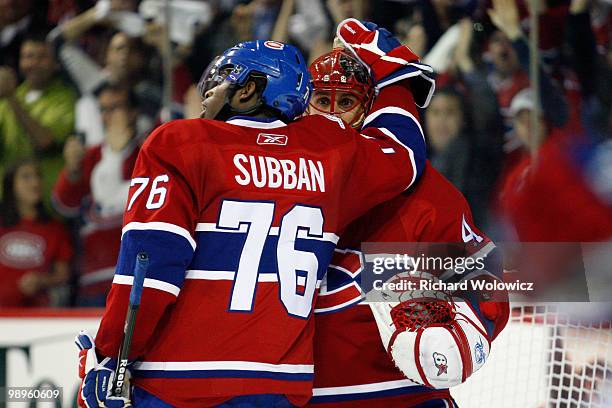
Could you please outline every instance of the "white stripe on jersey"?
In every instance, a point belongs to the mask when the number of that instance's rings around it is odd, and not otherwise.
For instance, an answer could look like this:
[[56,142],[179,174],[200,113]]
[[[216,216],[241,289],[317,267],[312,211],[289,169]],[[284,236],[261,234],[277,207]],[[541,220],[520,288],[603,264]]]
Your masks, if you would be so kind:
[[[196,232],[213,232],[236,233],[248,233],[248,224],[241,224],[238,229],[232,229],[220,228],[214,223],[198,223],[196,226]],[[339,239],[339,236],[333,233],[323,232],[323,237],[309,236],[306,230],[300,229],[298,231],[297,238],[304,239],[308,239],[332,242],[337,243]],[[279,236],[279,227],[271,227],[269,230],[268,235],[273,236]]]
[[125,233],[131,230],[155,230],[164,231],[176,234],[181,236],[185,238],[189,243],[194,251],[196,247],[196,243],[189,232],[185,229],[181,227],[174,224],[163,222],[131,222],[123,227],[122,232],[122,238]]
[[362,292],[361,287],[360,285],[353,281],[350,282],[338,288],[334,289],[330,291],[322,291],[319,293],[319,297],[322,297],[332,295],[339,292],[343,291],[350,287],[354,287],[356,289],[361,293]]
[[395,107],[386,107],[378,110],[370,114],[365,118],[364,123],[361,128],[367,127],[368,123],[372,121],[381,115],[386,114],[397,114],[409,117],[417,126],[424,141],[424,133],[421,126],[419,122],[414,115],[407,111],[401,108]]
[[407,379],[403,380],[398,380],[375,383],[347,386],[337,387],[315,388],[313,390],[313,396],[326,396],[333,395],[356,394],[381,391],[406,387],[415,386],[422,386],[419,384],[411,381]]
[[[188,270],[186,274],[185,279],[214,280],[228,280],[233,281],[235,278],[235,271],[202,270]],[[258,273],[258,282],[278,282],[278,277],[277,273]],[[297,285],[304,286],[306,285],[306,276],[297,276]],[[322,281],[318,280],[316,286],[318,289]]]
[[275,372],[282,373],[307,374],[314,373],[314,365],[286,364],[276,364],[245,361],[199,361],[177,362],[157,362],[146,361],[142,362],[135,362],[133,366],[136,370],[175,371],[217,370],[231,370]]
[[[187,270],[186,274],[185,279],[212,280],[229,280],[233,281],[235,278],[235,271],[204,270]],[[276,273],[258,273],[258,282],[278,282],[278,277]]]
[[[173,294],[175,296],[179,296],[180,288],[167,282],[162,281],[157,279],[145,278],[143,286],[160,290]],[[115,275],[113,279],[113,283],[127,285],[133,285],[133,276],[121,275]]]
[[218,228],[216,223],[198,223],[196,226],[196,232],[215,232],[238,233],[247,233],[249,225],[245,223],[239,225],[239,229]]
[[307,231],[303,229],[299,229],[298,231],[297,238],[304,239],[311,239],[316,240],[333,242],[336,245],[339,240],[339,236],[333,233],[323,232],[323,236],[322,237],[310,236],[308,235]]
[[263,122],[255,120],[241,119],[231,119],[226,121],[226,123],[244,127],[266,129],[270,129],[284,127],[288,126],[283,121],[277,120],[270,122]]
[[[362,301],[362,298],[353,298],[343,303],[335,305],[331,307],[325,308],[317,308],[315,305],[314,312],[314,313],[318,314],[331,312],[340,310],[352,305],[354,305]],[[345,289],[347,288],[342,288]]]
[[414,153],[412,149],[402,144],[393,133],[386,128],[378,128],[379,130],[380,131],[406,148],[407,152],[408,151],[410,163],[412,168],[413,172],[412,178],[406,189],[410,187],[415,181],[417,173],[416,167],[416,163],[414,157]]

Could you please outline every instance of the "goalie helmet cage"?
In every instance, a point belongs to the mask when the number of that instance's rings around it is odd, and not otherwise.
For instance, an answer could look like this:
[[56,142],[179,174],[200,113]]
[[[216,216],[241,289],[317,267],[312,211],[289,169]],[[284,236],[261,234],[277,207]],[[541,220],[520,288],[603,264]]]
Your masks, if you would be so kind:
[[[463,384],[450,390],[460,408],[494,407],[499,408],[575,408],[612,408],[612,334],[610,314],[602,316],[596,304],[539,304],[513,303],[511,315],[507,326],[493,344],[489,360],[482,369],[475,373]],[[582,308],[588,311],[577,318],[574,310]]]

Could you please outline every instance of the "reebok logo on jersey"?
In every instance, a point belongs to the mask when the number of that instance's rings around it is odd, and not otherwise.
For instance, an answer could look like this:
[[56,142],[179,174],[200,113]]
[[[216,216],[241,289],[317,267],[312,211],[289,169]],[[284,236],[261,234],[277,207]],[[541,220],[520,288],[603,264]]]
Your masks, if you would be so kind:
[[287,145],[288,137],[285,135],[268,134],[264,133],[260,133],[257,137],[257,145],[280,145],[284,146]]

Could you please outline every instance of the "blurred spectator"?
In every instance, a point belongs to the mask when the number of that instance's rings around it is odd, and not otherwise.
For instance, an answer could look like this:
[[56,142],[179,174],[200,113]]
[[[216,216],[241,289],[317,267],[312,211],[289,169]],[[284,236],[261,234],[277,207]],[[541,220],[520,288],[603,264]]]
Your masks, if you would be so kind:
[[489,146],[478,141],[490,137],[494,141],[494,135],[480,134],[475,130],[470,119],[471,111],[467,111],[465,97],[455,89],[450,87],[437,90],[425,114],[425,133],[428,139],[431,163],[439,171],[465,195],[479,224],[484,226],[488,221],[488,211],[491,189],[495,182],[498,169],[496,158],[500,155],[495,153],[495,149],[498,145]]
[[282,1],[276,0],[254,0],[248,5],[252,7],[250,19],[250,31],[249,36],[251,40],[264,40],[269,38],[273,30],[279,10]]
[[47,20],[49,24],[56,25],[64,20],[64,19],[71,18],[77,13],[78,9],[77,3],[81,3],[81,1],[73,0],[49,0],[48,10],[47,15]]
[[538,150],[541,143],[545,143],[548,136],[549,129],[542,115],[540,118],[538,137],[532,137],[532,113],[535,108],[535,103],[533,90],[529,88],[525,88],[517,93],[511,102],[508,112],[512,122],[512,136],[519,142],[521,147],[516,150],[513,155],[506,158],[505,166],[503,175],[499,178],[500,188],[498,200],[496,204],[501,210],[500,216],[504,217],[509,210],[506,206],[509,197],[521,189],[530,170],[531,158],[528,146],[537,146]]
[[21,46],[19,63],[20,73],[25,79],[18,87],[15,71],[9,67],[0,67],[0,149],[1,153],[0,170],[9,162],[23,155],[35,155],[40,158],[43,178],[44,196],[46,200],[62,165],[62,156],[61,151],[65,140],[74,127],[74,108],[76,97],[75,92],[58,77],[58,67],[50,47],[45,41],[46,33],[28,34]]
[[98,100],[104,126],[104,140],[102,144],[88,148],[76,137],[69,138],[64,149],[65,165],[54,188],[53,201],[58,211],[67,217],[81,217],[82,225],[80,233],[82,252],[78,261],[80,274],[77,304],[81,306],[103,306],[111,283],[120,246],[122,218],[128,194],[132,170],[139,150],[140,138],[136,128],[138,113],[135,95],[130,89],[112,85],[104,85],[99,93]]
[[69,263],[72,256],[72,250],[69,235],[63,225],[49,217],[42,203],[42,186],[40,169],[36,162],[31,159],[22,159],[7,167],[3,179],[3,195],[0,219],[0,273],[2,280],[0,287],[0,307],[14,307],[62,305],[64,299],[51,296],[59,292],[53,290],[60,288],[69,281]]
[[[142,122],[138,124],[140,132],[148,130],[157,118],[161,103],[161,87],[156,81],[152,81],[146,73],[151,50],[145,46],[140,38],[134,38],[123,32],[114,32],[107,45],[104,57],[104,66],[99,65],[74,42],[80,38],[91,28],[98,24],[111,24],[112,22],[105,19],[108,14],[100,13],[100,1],[96,6],[67,21],[52,31],[49,36],[60,61],[79,90],[81,94],[76,106],[76,131],[84,133],[87,146],[99,145],[103,139],[103,126],[95,93],[106,83],[133,89],[143,116],[141,116]],[[112,2],[107,6],[121,7],[114,12],[119,12],[134,2]]]
[[[512,75],[513,80],[510,88],[505,88],[503,94],[498,91],[498,98],[502,110],[509,107],[511,99],[520,90],[528,87],[528,81],[523,87],[519,85],[525,80],[521,78],[529,72],[530,62],[530,55],[529,44],[523,34],[521,28],[518,7],[515,0],[492,0],[493,8],[488,11],[491,20],[500,31],[493,34],[500,42],[492,48],[496,50],[494,60],[498,61],[496,68],[499,74]],[[567,103],[560,88],[542,68],[541,60],[538,60],[540,87],[538,91],[541,96],[542,109],[545,118],[551,126],[561,128],[567,123],[568,115]],[[512,52],[507,47],[506,39],[511,42]]]
[[524,147],[538,144],[538,141],[544,141],[548,132],[548,127],[546,122],[542,116],[538,125],[539,133],[535,138],[531,136],[532,129],[531,122],[532,116],[532,112],[535,108],[535,98],[532,88],[526,88],[517,93],[512,100],[509,110],[509,114],[512,119],[513,128],[513,132]]
[[[270,39],[282,42],[293,43],[299,46],[311,60],[328,51],[332,45],[329,36],[330,31],[330,26],[326,17],[323,4],[320,0],[284,0],[277,17]],[[328,4],[340,3],[336,0],[332,0]]]
[[107,83],[127,89],[133,88],[136,95],[137,102],[141,113],[137,127],[140,132],[145,132],[149,130],[157,117],[161,102],[161,88],[153,82],[142,77],[144,69],[145,57],[142,50],[140,41],[131,38],[120,32],[113,35],[107,47],[106,56],[106,63],[97,89],[93,92],[83,94],[79,99],[76,106],[76,131],[84,133],[87,146],[99,145],[104,137],[103,123],[96,93]]
[[30,13],[32,2],[31,0],[0,0],[0,66],[8,66],[15,70],[18,68],[19,52],[24,37],[33,25],[33,17]]
[[414,53],[420,56],[424,57],[426,52],[427,42],[427,36],[423,25],[410,19],[406,18],[398,20],[395,26],[395,31],[403,44],[409,46]]
[[[172,119],[181,118],[187,118],[184,105],[188,97],[188,92],[193,82],[192,76],[188,66],[185,61],[191,53],[192,49],[191,39],[188,43],[177,44],[170,42],[170,53],[172,72],[172,92],[170,100],[171,104],[169,112],[164,112],[163,120],[167,120],[169,115]],[[143,43],[155,49],[160,56],[167,55],[166,29],[160,22],[146,20],[142,39]],[[162,66],[164,61],[161,61],[159,65]]]
[[[534,90],[525,88],[514,95],[505,111],[511,122],[511,135],[519,147],[505,161],[505,171],[500,179],[501,191],[497,204],[507,232],[506,238],[515,238],[521,241],[551,241],[582,242],[608,240],[612,234],[611,202],[612,186],[610,182],[612,149],[605,139],[610,137],[610,70],[611,64],[597,54],[595,37],[589,19],[588,0],[572,0],[566,30],[571,57],[568,59],[580,82],[583,95],[583,124],[586,130],[576,134],[575,127],[567,128],[568,104],[560,87],[544,70],[540,68],[540,89],[537,90],[541,98],[538,136],[532,134],[532,111],[536,108]],[[511,42],[516,59],[525,73],[529,65],[529,48],[518,21],[518,9],[514,0],[493,0],[493,9],[488,12],[492,21]],[[536,153],[533,157],[527,151],[528,147]],[[566,261],[564,254],[557,258]]]
[[469,161],[468,155],[469,145],[469,140],[461,136],[466,125],[462,94],[450,87],[437,90],[425,114],[426,132],[430,148],[430,160],[435,167],[459,189],[464,185],[467,170],[466,165]]
[[[558,130],[553,130],[538,151],[537,161],[533,162],[527,157],[508,175],[500,202],[503,214],[511,230],[508,236],[515,237],[524,242],[586,242],[609,241],[612,236],[612,186],[610,182],[612,150],[610,143],[591,146],[585,146],[578,136],[566,134]],[[590,183],[590,175],[607,180],[603,184],[607,192],[607,198]],[[586,152],[586,159],[592,159],[599,165],[594,173],[589,174],[588,169],[589,160],[584,160]],[[597,161],[597,155],[592,153],[600,153],[603,160]]]
[[[566,33],[569,52],[569,61],[578,78],[582,92],[582,120],[590,135],[594,137],[595,141],[610,137],[612,133],[612,117],[610,109],[612,105],[612,48],[601,47],[601,52],[598,51],[596,34],[593,29],[588,7],[590,0],[572,0],[567,21]],[[608,30],[608,41],[612,40],[612,30]],[[608,18],[612,25],[612,17],[608,12]]]
[[[506,92],[505,97],[513,95],[505,111],[511,130],[505,134],[507,142],[504,148],[506,154],[498,184],[500,191],[495,207],[502,208],[502,218],[506,217],[507,208],[505,204],[508,198],[521,188],[532,164],[530,155],[540,151],[543,144],[555,143],[547,140],[555,135],[559,139],[563,133],[558,131],[567,125],[569,115],[567,103],[562,89],[548,74],[542,67],[542,63],[538,59],[539,75],[539,87],[537,91],[540,97],[539,135],[531,134],[532,129],[530,112],[536,107],[533,92],[519,90],[514,91],[520,81],[514,82],[512,92]],[[529,72],[530,60],[530,46],[523,34],[520,23],[519,10],[515,0],[492,0],[493,9],[488,10],[491,21],[500,31],[492,35],[503,35],[512,45],[512,65],[519,64],[521,72]],[[527,84],[523,89],[529,88]]]
[[500,111],[505,118],[509,120],[508,109],[513,96],[520,90],[529,86],[528,71],[523,70],[519,63],[517,54],[513,47],[509,38],[502,31],[494,31],[489,40],[487,55],[491,63],[491,70],[489,74],[489,81],[496,93],[500,107]]
[[[487,225],[489,218],[488,210],[493,190],[500,168],[502,128],[500,125],[501,119],[495,95],[488,83],[485,76],[470,55],[473,33],[473,22],[466,17],[459,25],[459,37],[451,59],[451,72],[446,74],[453,78],[456,85],[443,87],[437,91],[425,113],[425,128],[429,143],[431,163],[465,195],[471,207],[476,221],[481,225]],[[444,82],[444,78],[440,78],[437,82]]]
[[239,42],[257,39],[268,39],[272,33],[278,12],[282,2],[278,0],[252,0],[248,3],[234,0],[227,0],[219,5],[220,9],[209,26],[198,34],[194,40],[192,54],[187,60],[193,78],[199,79],[204,69],[213,58],[232,46]]
[[407,42],[411,49],[414,45],[421,50],[417,54],[423,56],[437,43],[445,32],[462,18],[467,17],[472,17],[479,4],[479,0],[369,0],[369,10],[374,22],[385,27],[394,27],[398,35],[405,38],[411,29],[416,30],[410,35],[415,35],[419,42],[415,44]]
[[426,33],[427,43],[427,49],[431,49],[441,36],[447,30],[461,18],[472,15],[478,5],[478,0],[422,0],[419,5],[422,18],[422,23]]

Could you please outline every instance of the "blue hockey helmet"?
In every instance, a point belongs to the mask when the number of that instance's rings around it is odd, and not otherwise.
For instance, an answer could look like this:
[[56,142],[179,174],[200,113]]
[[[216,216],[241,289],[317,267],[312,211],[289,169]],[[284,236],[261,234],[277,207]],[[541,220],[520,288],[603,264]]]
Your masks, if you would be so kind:
[[[258,41],[243,42],[227,50],[209,65],[202,77],[198,86],[202,98],[206,91],[222,81],[227,80],[239,86],[245,85],[250,77],[265,77],[266,83],[260,98],[260,106],[266,106],[276,111],[286,120],[290,121],[303,114],[307,107],[312,91],[312,85],[308,68],[300,51],[293,46],[275,41]],[[235,115],[252,112],[242,112],[234,111]]]

